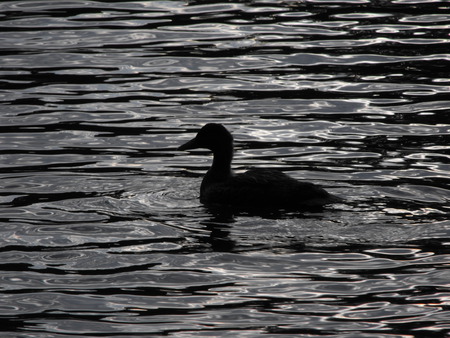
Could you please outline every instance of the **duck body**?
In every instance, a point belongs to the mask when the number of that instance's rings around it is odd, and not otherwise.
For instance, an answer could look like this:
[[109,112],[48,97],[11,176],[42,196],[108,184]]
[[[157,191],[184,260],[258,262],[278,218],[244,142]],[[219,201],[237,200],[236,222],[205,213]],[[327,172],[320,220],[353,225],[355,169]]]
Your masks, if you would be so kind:
[[340,198],[330,194],[320,186],[307,182],[301,182],[277,170],[254,168],[244,173],[234,174],[231,168],[233,153],[233,138],[223,125],[210,123],[202,128],[194,139],[179,147],[179,151],[198,148],[206,148],[211,150],[214,156],[212,165],[203,179],[200,189],[200,202],[209,205],[222,205],[249,208],[297,208],[320,207],[324,205],[339,202]]
[[328,204],[338,202],[340,199],[330,194],[322,188],[314,184],[307,182],[301,182],[277,170],[253,168],[244,173],[234,175],[222,180],[217,180],[213,178],[207,173],[202,182],[200,193],[200,201],[205,204],[215,204],[232,205],[242,207],[285,208],[318,207]]

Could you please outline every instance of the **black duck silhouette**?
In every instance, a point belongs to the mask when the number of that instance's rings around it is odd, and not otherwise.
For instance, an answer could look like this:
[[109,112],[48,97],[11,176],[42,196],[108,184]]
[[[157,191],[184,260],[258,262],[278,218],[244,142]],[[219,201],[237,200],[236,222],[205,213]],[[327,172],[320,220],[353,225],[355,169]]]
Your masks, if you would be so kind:
[[196,137],[179,147],[178,150],[186,150],[200,148],[206,148],[213,152],[213,164],[204,177],[200,189],[200,202],[209,205],[222,205],[239,207],[264,208],[285,208],[294,209],[321,207],[325,205],[340,202],[342,199],[329,193],[319,186],[312,183],[299,181],[277,170],[254,168],[244,173],[234,174],[231,168],[233,153],[233,136],[222,124],[208,123],[200,129]]

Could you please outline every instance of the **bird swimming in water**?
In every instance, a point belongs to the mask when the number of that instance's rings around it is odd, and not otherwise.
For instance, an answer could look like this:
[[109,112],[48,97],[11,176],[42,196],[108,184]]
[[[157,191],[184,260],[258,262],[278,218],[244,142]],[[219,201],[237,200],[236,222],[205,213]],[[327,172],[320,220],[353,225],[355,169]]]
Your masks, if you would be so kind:
[[342,201],[339,197],[332,195],[322,188],[312,183],[299,181],[277,170],[254,168],[244,173],[234,174],[231,168],[233,153],[233,138],[231,134],[222,124],[208,123],[200,129],[195,138],[180,146],[177,150],[185,150],[201,148],[205,148],[213,151],[213,160],[212,165],[204,177],[200,189],[200,201],[207,205],[222,205],[239,207],[264,208],[280,208],[297,209],[318,207]]

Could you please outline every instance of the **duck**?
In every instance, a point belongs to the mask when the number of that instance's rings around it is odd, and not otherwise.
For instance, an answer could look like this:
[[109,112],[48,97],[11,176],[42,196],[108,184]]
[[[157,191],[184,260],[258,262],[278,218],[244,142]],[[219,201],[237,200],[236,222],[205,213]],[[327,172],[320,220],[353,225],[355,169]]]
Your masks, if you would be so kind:
[[245,208],[249,207],[253,208],[296,209],[322,207],[326,205],[341,202],[342,198],[331,194],[318,185],[308,182],[299,181],[276,169],[252,168],[245,172],[236,174],[232,171],[233,150],[233,136],[222,124],[214,123],[208,123],[201,128],[193,139],[178,147],[179,151],[203,148],[210,150],[213,154],[212,164],[202,180],[200,188],[200,203],[207,205],[218,205]]

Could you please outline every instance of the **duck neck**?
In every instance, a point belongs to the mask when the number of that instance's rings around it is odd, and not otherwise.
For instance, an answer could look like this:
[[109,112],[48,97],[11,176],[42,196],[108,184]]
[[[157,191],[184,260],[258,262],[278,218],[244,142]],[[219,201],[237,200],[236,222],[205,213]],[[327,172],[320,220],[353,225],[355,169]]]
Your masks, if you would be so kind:
[[208,173],[213,176],[217,179],[226,179],[232,175],[231,165],[233,157],[233,148],[231,144],[229,147],[225,147],[214,151],[213,154],[213,162],[211,167]]

